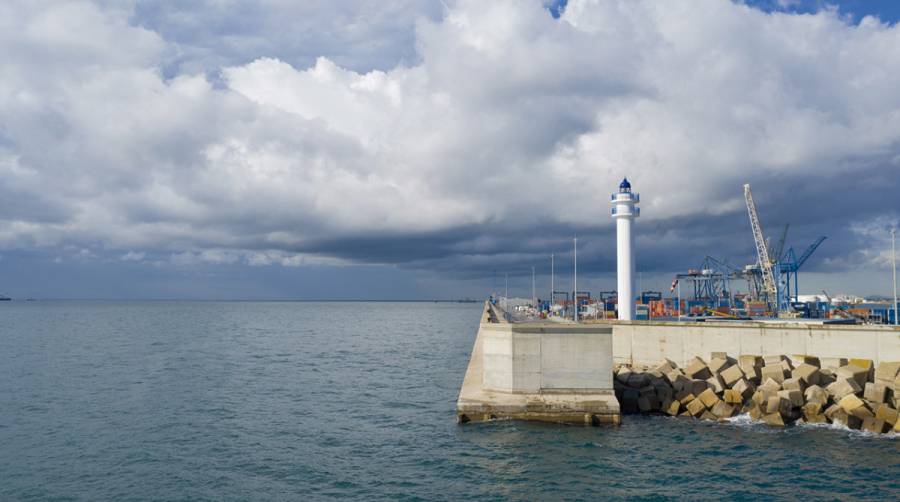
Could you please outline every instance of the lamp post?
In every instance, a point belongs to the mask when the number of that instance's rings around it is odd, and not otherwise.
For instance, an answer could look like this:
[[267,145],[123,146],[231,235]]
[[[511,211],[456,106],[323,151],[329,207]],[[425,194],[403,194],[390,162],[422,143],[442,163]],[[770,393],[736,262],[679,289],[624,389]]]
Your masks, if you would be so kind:
[[575,237],[573,241],[574,251],[574,290],[573,294],[574,306],[574,322],[578,323],[578,310],[577,287],[577,237]]
[[892,260],[893,282],[893,305],[895,326],[900,326],[900,312],[898,312],[897,282],[896,273],[896,258],[895,245],[896,227],[891,229],[892,247]]

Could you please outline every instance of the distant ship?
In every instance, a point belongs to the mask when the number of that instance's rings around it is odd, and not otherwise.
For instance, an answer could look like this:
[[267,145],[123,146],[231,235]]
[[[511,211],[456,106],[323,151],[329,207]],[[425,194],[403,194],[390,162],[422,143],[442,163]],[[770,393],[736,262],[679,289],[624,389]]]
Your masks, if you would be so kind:
[[11,298],[1,295],[0,296],[0,301],[11,301]]

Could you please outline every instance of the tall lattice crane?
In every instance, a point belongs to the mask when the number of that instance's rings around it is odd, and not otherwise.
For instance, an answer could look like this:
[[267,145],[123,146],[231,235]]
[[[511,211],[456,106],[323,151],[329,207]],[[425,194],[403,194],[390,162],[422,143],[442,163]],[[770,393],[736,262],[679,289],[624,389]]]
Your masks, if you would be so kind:
[[752,196],[751,190],[749,184],[744,184],[744,193],[753,235],[756,247],[759,264],[763,279],[764,291],[770,295],[770,299],[774,299],[777,295],[777,289],[773,272],[773,264],[769,256],[765,239],[762,232],[756,208]]

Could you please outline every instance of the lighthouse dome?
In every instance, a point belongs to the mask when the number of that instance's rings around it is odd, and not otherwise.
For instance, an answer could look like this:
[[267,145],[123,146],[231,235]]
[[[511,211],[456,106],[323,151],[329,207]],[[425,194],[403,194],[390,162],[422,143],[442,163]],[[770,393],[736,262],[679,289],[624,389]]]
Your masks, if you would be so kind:
[[619,189],[620,192],[631,192],[631,185],[629,181],[628,181],[626,176],[620,184]]

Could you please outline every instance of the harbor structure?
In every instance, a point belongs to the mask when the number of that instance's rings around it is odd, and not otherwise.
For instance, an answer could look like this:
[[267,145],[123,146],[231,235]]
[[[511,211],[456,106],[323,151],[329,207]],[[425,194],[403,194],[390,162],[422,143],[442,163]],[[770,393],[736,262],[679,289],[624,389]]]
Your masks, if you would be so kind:
[[618,192],[611,195],[610,201],[613,205],[611,212],[612,218],[616,219],[617,233],[617,274],[618,296],[618,320],[633,320],[635,311],[634,294],[634,276],[635,268],[633,227],[634,219],[640,216],[640,208],[636,206],[640,200],[639,194],[633,192],[631,185],[626,176],[620,184]]

